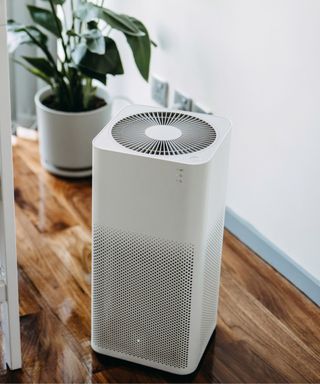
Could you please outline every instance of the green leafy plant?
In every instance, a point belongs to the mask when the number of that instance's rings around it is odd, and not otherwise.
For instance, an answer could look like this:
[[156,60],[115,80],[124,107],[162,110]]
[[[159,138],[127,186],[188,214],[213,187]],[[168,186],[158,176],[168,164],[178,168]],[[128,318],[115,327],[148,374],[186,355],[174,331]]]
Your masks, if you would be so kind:
[[[104,0],[99,0],[99,4],[95,4],[86,0],[42,0],[50,5],[47,9],[31,5],[27,6],[34,25],[24,25],[16,23],[13,19],[8,21],[8,40],[9,50],[12,54],[21,45],[26,44],[35,46],[40,49],[42,53],[41,57],[34,57],[22,56],[22,60],[14,60],[34,75],[40,78],[50,85],[52,92],[51,98],[45,101],[50,107],[58,110],[75,112],[94,109],[106,103],[96,97],[96,88],[93,84],[93,78],[106,85],[107,81],[107,75],[120,75],[124,73],[123,67],[116,43],[110,36],[110,32],[114,29],[123,33],[132,51],[137,68],[145,80],[148,80],[152,43],[147,30],[143,23],[135,18],[124,14],[118,14],[109,9],[104,7]],[[48,47],[48,37],[44,31],[48,31],[56,37],[63,53],[56,60]],[[73,20],[67,20],[65,16],[66,7],[68,7]]]

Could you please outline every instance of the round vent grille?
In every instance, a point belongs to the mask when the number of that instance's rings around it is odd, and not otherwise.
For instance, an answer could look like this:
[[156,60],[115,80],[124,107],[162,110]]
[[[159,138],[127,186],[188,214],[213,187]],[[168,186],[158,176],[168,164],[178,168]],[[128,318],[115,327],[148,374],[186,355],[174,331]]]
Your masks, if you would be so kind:
[[116,123],[112,129],[112,136],[117,142],[125,147],[142,153],[156,155],[178,155],[192,153],[204,149],[213,143],[216,138],[216,132],[213,127],[206,122],[196,117],[174,112],[148,112],[133,115],[125,118]]

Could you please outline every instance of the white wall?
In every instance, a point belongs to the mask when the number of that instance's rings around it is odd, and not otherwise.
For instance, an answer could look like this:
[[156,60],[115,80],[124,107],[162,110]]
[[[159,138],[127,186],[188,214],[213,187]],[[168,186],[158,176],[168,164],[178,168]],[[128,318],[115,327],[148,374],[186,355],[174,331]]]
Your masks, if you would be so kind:
[[[15,63],[11,60],[10,65],[11,104],[12,120],[18,125],[29,127],[35,123],[35,109],[33,97],[37,90],[42,86],[46,85],[43,81],[38,79],[23,68]],[[41,0],[11,0],[7,2],[8,19],[13,19],[17,22],[23,24],[32,24],[31,18],[27,9],[27,4],[34,4],[43,7],[49,7],[49,4]],[[19,48],[15,54],[15,58],[19,58],[19,56],[34,56],[41,55],[40,50],[33,46],[24,45]],[[53,55],[55,55],[56,49],[56,41],[53,35],[48,34],[49,40],[48,45]]]
[[[33,100],[31,95],[35,93],[37,89],[37,82],[35,77],[19,66],[11,61],[10,64],[11,98],[12,120],[24,126],[29,126],[33,123],[35,111]],[[11,18],[20,23],[30,24],[30,18],[25,4],[31,4],[35,1],[19,0],[11,0],[7,1],[8,7],[8,18]],[[27,56],[36,56],[36,48],[29,46],[24,46],[19,49],[19,54]]]
[[[316,278],[320,279],[320,0],[121,0],[107,0],[106,5],[143,19],[160,47],[154,51],[152,71],[168,80],[171,86],[186,92],[196,100],[210,107],[216,114],[226,116],[233,121],[233,137],[227,205]],[[126,93],[138,103],[150,104],[149,88],[136,72],[130,52],[125,49],[124,56],[128,76],[110,81],[111,90]],[[117,40],[125,41],[116,34]]]

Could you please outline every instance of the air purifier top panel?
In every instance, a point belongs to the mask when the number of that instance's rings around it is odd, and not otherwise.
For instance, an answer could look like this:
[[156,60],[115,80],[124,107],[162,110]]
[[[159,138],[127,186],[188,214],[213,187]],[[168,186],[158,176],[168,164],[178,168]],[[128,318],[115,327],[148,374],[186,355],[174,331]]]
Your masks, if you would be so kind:
[[117,122],[112,128],[111,132],[113,137],[117,142],[125,147],[141,153],[149,154],[157,156],[173,156],[193,153],[206,148],[214,142],[216,138],[216,133],[212,125],[194,116],[187,115],[179,112],[161,111],[149,111],[128,116]]
[[107,150],[122,152],[172,161],[191,163],[202,163],[211,158],[222,140],[230,129],[230,124],[227,120],[211,115],[196,114],[194,113],[142,106],[131,106],[124,109],[105,127],[93,141],[94,147]]

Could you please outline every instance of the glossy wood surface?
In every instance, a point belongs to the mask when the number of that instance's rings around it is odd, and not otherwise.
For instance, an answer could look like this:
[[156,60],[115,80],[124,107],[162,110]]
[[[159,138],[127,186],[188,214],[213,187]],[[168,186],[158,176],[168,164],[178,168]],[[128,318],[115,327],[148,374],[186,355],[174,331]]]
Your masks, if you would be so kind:
[[0,382],[51,382],[82,383],[185,382],[320,382],[320,310],[300,292],[229,233],[225,232],[218,325],[199,367],[193,375],[182,377],[172,375],[115,359],[98,355],[90,349],[90,277],[91,185],[90,180],[74,181],[57,178],[45,172],[39,164],[37,143],[19,139],[14,149],[17,236],[23,364],[23,369],[12,373],[5,370],[3,356],[0,356]]

